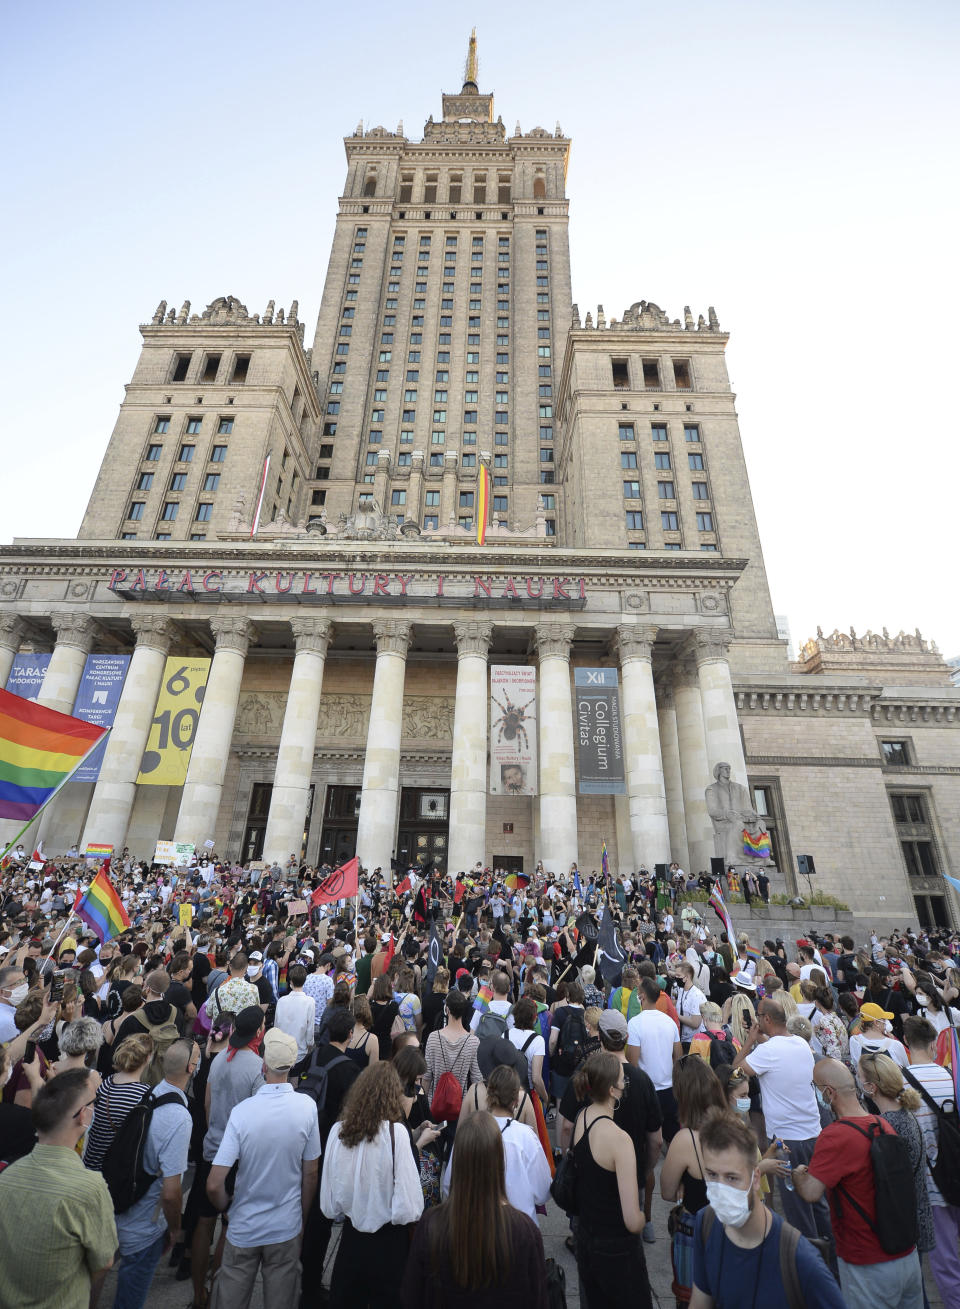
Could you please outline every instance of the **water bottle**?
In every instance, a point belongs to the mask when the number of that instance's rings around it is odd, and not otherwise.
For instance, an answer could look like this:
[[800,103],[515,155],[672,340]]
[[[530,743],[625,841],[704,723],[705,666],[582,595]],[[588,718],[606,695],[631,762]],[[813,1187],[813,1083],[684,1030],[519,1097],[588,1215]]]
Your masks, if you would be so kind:
[[794,1191],[794,1185],[792,1181],[792,1177],[789,1175],[792,1171],[792,1163],[789,1157],[790,1153],[789,1147],[786,1146],[783,1140],[778,1138],[776,1143],[777,1147],[777,1158],[788,1171],[788,1176],[782,1180],[785,1188],[789,1191]]

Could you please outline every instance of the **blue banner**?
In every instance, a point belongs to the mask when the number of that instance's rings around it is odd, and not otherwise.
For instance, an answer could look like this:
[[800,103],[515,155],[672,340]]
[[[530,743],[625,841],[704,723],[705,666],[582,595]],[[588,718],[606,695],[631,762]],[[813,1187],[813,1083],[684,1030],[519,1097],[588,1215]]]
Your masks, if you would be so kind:
[[23,698],[36,701],[51,658],[50,652],[29,654],[19,653],[15,656],[6,684],[6,690]]
[[[99,726],[112,726],[130,662],[130,656],[126,655],[90,653],[87,657],[73,710],[76,717]],[[108,737],[90,754],[71,780],[82,782],[95,782],[98,778]]]
[[579,794],[626,794],[619,697],[618,672],[615,668],[589,668],[575,667],[576,727],[578,740]]

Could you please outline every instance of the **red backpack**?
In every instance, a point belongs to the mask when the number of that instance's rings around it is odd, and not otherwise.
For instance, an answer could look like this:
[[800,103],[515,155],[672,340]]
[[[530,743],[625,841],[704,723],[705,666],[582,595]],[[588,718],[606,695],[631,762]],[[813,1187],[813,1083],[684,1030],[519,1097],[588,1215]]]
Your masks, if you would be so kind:
[[[431,1102],[430,1111],[432,1121],[439,1123],[453,1121],[458,1118],[461,1110],[463,1093],[461,1084],[451,1069],[456,1062],[462,1048],[462,1042],[468,1038],[464,1037],[451,1062],[451,1067],[442,1072],[436,1084]],[[441,1049],[446,1047],[449,1054],[449,1044],[439,1035],[438,1039]]]

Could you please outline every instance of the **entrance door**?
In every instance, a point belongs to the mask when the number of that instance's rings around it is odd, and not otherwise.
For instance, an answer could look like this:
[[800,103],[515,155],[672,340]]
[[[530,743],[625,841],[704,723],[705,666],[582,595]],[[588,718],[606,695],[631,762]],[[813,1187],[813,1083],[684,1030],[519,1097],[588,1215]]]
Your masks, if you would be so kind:
[[495,854],[493,857],[492,867],[497,870],[504,870],[509,873],[519,873],[524,871],[523,866],[523,857],[516,855],[505,855]]
[[357,833],[361,794],[361,787],[330,786],[327,791],[318,861],[322,863],[328,863],[335,867],[353,857],[356,852]]
[[403,873],[409,866],[418,866],[422,869],[431,867],[442,873],[447,872],[449,791],[433,789],[403,788],[401,793],[400,816],[397,843],[397,864]]

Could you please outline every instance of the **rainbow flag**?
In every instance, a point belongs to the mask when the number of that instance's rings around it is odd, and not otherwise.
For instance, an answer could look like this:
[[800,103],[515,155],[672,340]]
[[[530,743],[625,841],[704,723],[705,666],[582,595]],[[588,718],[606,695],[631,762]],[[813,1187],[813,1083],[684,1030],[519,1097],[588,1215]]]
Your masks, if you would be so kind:
[[748,945],[745,949],[745,956],[748,961],[752,960],[756,966],[759,966],[761,956],[761,952],[756,948]]
[[67,782],[102,739],[108,729],[52,710],[0,689],[0,818],[27,821],[34,818],[60,788]]
[[762,831],[755,836],[745,829],[742,834],[744,856],[760,858],[769,858],[771,854],[771,844],[769,835],[766,831]]
[[609,866],[607,849],[605,839],[602,844],[601,859],[602,871],[605,879],[609,878]]
[[476,518],[477,528],[477,544],[483,546],[485,541],[490,502],[490,474],[485,465],[481,464],[479,471],[477,489],[477,514]]
[[112,844],[97,843],[90,843],[85,847],[84,858],[92,858],[101,860],[109,858],[113,852],[113,848]]
[[101,943],[119,935],[130,926],[130,920],[116,891],[106,871],[101,869],[87,890],[78,894],[73,911],[98,937]]
[[482,1012],[486,1012],[489,1008],[493,995],[492,988],[485,984],[480,987],[473,1003],[474,1010]]
[[719,881],[715,884],[708,901],[724,925],[728,940],[733,950],[733,965],[730,976],[739,971],[739,963],[736,952],[736,935],[733,923],[723,898]]
[[509,890],[513,891],[522,890],[529,886],[530,880],[530,875],[522,872],[511,873],[504,877],[503,882],[504,886]]

